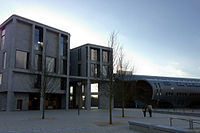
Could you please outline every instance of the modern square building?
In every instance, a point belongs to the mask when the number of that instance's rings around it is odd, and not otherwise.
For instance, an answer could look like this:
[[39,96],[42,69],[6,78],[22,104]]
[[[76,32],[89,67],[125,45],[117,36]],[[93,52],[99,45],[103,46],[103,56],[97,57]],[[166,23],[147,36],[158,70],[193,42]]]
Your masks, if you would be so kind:
[[[47,88],[47,98],[45,102],[46,109],[61,109],[76,108],[78,105],[87,109],[90,109],[92,102],[91,98],[93,94],[91,90],[91,83],[99,83],[99,91],[93,93],[98,97],[98,108],[106,108],[108,102],[105,93],[100,93],[102,89],[102,81],[108,82],[109,59],[112,54],[112,50],[109,48],[91,44],[87,44],[70,50],[70,34],[66,32],[16,15],[13,15],[0,25],[0,99],[0,110],[5,110],[9,111],[14,110],[28,110],[39,109],[42,105],[40,94],[41,92],[41,85],[48,80]],[[44,78],[44,73],[48,73],[48,78]]]

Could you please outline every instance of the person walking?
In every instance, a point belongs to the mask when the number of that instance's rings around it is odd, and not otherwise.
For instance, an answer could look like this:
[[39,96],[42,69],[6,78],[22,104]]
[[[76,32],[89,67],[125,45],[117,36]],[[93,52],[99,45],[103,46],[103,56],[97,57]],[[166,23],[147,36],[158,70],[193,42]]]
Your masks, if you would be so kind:
[[142,108],[142,111],[145,118],[146,116],[146,112],[147,108],[145,104]]
[[148,108],[149,116],[152,117],[152,105],[148,105]]

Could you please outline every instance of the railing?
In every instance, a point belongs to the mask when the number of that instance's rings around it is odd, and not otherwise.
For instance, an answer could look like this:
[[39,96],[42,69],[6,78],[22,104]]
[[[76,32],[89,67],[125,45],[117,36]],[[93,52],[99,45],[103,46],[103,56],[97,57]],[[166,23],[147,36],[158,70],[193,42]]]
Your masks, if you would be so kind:
[[189,129],[193,129],[195,127],[193,125],[195,124],[193,123],[198,124],[200,125],[200,120],[195,119],[191,119],[177,118],[171,117],[169,118],[170,120],[170,126],[174,126],[172,125],[173,123],[171,122],[175,119],[179,120],[188,121],[189,125]]

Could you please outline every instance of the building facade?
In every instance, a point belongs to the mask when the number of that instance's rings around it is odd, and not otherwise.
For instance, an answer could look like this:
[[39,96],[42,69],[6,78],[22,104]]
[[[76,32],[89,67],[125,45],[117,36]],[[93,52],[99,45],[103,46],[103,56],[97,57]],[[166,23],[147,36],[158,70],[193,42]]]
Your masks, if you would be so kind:
[[[99,81],[105,80],[101,74],[103,72],[105,76],[109,65],[108,57],[112,55],[110,48],[89,44],[84,45],[74,49],[70,50],[70,34],[67,32],[21,17],[16,15],[13,15],[0,25],[0,103],[0,110],[5,110],[9,111],[16,110],[25,110],[40,109],[42,106],[41,89],[45,82],[46,84],[46,88],[47,98],[45,102],[46,109],[61,109],[76,108],[78,105],[90,110],[91,104],[91,83],[100,83]],[[99,92],[95,92],[95,95],[100,96]],[[97,103],[101,103],[100,98]],[[107,63],[103,61],[107,59]]]

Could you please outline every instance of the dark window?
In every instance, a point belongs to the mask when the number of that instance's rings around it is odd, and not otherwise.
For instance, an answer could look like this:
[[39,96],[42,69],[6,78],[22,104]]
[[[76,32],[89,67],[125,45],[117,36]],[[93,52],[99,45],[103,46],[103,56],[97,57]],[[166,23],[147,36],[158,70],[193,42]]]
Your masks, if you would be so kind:
[[27,52],[20,51],[16,51],[16,65],[15,63],[16,67],[16,68],[27,69],[28,69],[29,55]]
[[81,76],[81,64],[78,64],[78,76]]
[[3,50],[4,49],[5,39],[5,29],[3,29],[1,35],[1,41],[0,50]]
[[56,63],[55,65],[56,61],[55,60],[57,59],[50,57],[46,57],[46,70],[44,71],[49,72],[56,72]]
[[91,64],[91,76],[94,77],[99,77],[99,65],[97,64]]
[[60,44],[60,55],[63,56],[67,56],[67,47],[68,41],[68,37],[64,35],[61,35]]
[[63,74],[67,74],[67,60],[63,59],[61,62],[61,73]]
[[36,75],[35,77],[34,88],[41,88],[41,75]]
[[17,108],[15,109],[22,110],[23,100],[19,99],[17,101]]
[[91,54],[91,60],[94,61],[99,61],[99,50],[91,48],[91,52],[90,50]]
[[103,55],[102,57],[103,59],[102,58],[103,62],[108,62],[109,60],[109,58],[108,51],[103,51],[102,53]]
[[61,90],[66,90],[66,79],[65,78],[61,78]]
[[0,87],[2,84],[2,74],[0,74]]
[[36,50],[40,50],[41,52],[43,45],[43,29],[39,27],[36,26],[35,28],[35,32],[34,45]]
[[79,48],[78,51],[78,61],[81,61],[81,48]]
[[6,58],[7,54],[5,51],[3,54],[3,69],[6,69],[6,60],[7,56]]
[[42,56],[40,55],[35,55],[35,69],[38,71],[42,71]]

